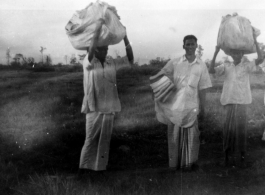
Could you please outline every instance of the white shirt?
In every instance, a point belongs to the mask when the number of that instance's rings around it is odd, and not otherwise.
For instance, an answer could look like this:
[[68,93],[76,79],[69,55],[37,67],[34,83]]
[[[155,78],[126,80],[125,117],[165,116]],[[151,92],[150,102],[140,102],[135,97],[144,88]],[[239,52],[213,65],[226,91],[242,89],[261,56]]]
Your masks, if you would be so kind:
[[231,62],[227,62],[215,68],[217,76],[218,75],[224,74],[225,76],[221,98],[220,100],[222,105],[233,104],[249,104],[252,102],[252,98],[250,86],[249,75],[251,72],[256,70],[255,60],[251,62],[241,62],[237,65],[236,66],[232,63]]
[[87,113],[95,111],[98,112],[102,112],[106,113],[113,112],[117,112],[121,111],[121,106],[120,101],[118,96],[116,80],[116,71],[118,67],[126,65],[130,65],[127,57],[120,58],[116,59],[106,59],[104,65],[104,69],[101,63],[98,59],[94,57],[91,63],[88,60],[88,55],[86,55],[83,62],[83,66],[84,78],[83,82],[84,86],[84,95],[82,107],[81,112],[83,113]]
[[[189,63],[185,56],[169,61],[161,71],[161,72],[157,74],[163,74],[168,77],[174,84],[176,88],[176,92],[169,102],[161,103],[163,102],[156,102],[156,106],[157,116],[159,121],[165,123],[165,118],[167,118],[173,123],[185,127],[194,122],[196,119],[199,112],[199,103],[198,90],[206,89],[212,86],[208,70],[204,62],[197,58],[191,63]],[[162,115],[158,114],[162,112]]]

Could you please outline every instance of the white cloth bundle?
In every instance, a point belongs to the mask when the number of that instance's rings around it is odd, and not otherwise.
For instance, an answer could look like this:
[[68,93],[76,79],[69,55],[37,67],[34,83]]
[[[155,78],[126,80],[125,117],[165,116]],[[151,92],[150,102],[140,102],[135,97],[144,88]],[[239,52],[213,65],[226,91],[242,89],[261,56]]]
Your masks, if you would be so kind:
[[150,85],[152,89],[154,94],[155,106],[156,116],[158,121],[167,125],[169,121],[181,127],[187,128],[193,125],[197,118],[199,110],[197,104],[193,104],[185,105],[183,102],[186,97],[185,90],[177,91],[174,84],[172,82],[168,77],[158,73],[157,75],[150,77]]
[[223,51],[228,55],[230,54],[230,49],[232,49],[243,50],[245,54],[249,54],[254,53],[256,52],[256,48],[254,43],[253,34],[253,29],[251,28],[254,28],[254,32],[256,37],[260,35],[260,31],[252,26],[250,22],[247,18],[240,16],[235,13],[233,16],[229,15],[223,17],[219,30],[217,41],[217,45],[220,46]]
[[104,23],[101,29],[99,39],[97,46],[113,45],[118,43],[125,37],[126,33],[126,29],[121,23],[115,7],[111,6],[104,2],[98,0],[94,3],[90,3],[86,8],[75,13],[67,24],[65,28],[70,41],[72,45],[75,49],[82,50],[86,50],[90,45],[95,32],[96,27],[96,23],[99,19],[103,19]]

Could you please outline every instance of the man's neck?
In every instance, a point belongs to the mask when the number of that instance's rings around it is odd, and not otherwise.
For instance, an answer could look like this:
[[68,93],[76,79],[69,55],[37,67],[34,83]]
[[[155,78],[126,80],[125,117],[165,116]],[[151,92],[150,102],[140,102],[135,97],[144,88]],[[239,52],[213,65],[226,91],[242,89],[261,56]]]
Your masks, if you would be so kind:
[[99,60],[101,63],[104,68],[104,64],[105,60]]
[[191,63],[195,60],[196,56],[197,55],[192,54],[194,55],[188,55],[186,54],[185,56],[189,63]]
[[95,57],[101,64],[104,69],[104,65],[105,59],[100,59],[96,57]]
[[242,62],[240,61],[235,61],[232,63],[236,66],[240,64]]

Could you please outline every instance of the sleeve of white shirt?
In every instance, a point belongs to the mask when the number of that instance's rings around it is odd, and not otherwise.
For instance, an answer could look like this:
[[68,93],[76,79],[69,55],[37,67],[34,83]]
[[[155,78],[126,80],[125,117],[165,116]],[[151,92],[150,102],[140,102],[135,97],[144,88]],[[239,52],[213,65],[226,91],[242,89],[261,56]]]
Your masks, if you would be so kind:
[[200,64],[202,65],[202,72],[201,77],[199,81],[199,90],[205,89],[211,87],[212,87],[212,85],[211,81],[207,67],[204,63]]

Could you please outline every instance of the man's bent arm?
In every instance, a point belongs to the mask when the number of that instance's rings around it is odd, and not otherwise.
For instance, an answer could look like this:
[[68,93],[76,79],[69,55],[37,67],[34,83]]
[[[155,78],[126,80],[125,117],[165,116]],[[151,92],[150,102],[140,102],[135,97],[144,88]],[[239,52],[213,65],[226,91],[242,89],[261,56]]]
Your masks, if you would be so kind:
[[134,60],[133,51],[127,36],[126,34],[124,38],[124,42],[126,49],[125,47],[126,51],[126,54],[130,63],[133,64],[134,62]]
[[[262,54],[260,48],[256,39],[255,33],[253,32],[253,36],[255,47],[256,45],[256,50],[258,57],[259,58],[255,60],[255,64],[258,65],[262,63],[264,59],[263,60]],[[252,30],[254,31],[254,29]]]
[[104,21],[102,20],[104,19],[99,19],[101,20],[97,21],[97,24],[95,32],[93,38],[92,38],[90,47],[88,49],[89,54],[88,57],[89,62],[91,62],[93,60],[95,49],[96,49],[99,37],[101,28]]
[[216,58],[220,50],[220,47],[218,46],[216,46],[216,49],[212,60],[211,63],[209,70],[210,75],[211,74],[215,74],[215,68],[214,70]]

